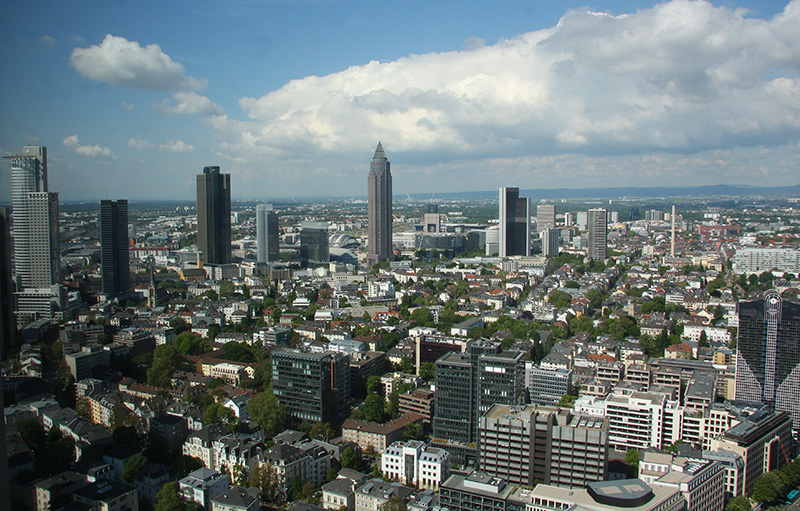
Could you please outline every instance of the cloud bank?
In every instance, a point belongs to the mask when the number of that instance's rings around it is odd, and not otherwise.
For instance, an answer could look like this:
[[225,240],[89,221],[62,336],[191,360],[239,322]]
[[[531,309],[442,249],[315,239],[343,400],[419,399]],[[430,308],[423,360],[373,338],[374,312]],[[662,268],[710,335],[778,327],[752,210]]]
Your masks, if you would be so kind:
[[418,164],[431,165],[456,159],[490,162],[497,158],[539,158],[572,154],[605,157],[659,153],[692,154],[720,149],[792,143],[800,137],[800,0],[794,0],[773,20],[750,19],[745,11],[719,7],[703,1],[676,0],[620,17],[586,10],[569,11],[556,26],[487,45],[474,36],[467,39],[465,51],[414,55],[391,62],[373,62],[325,76],[308,76],[260,97],[245,97],[238,102],[249,120],[236,123],[220,114],[210,123],[229,137],[223,148],[229,153],[286,160],[362,154],[381,139],[394,154],[401,152]]
[[70,64],[84,77],[118,87],[157,90],[172,90],[186,87],[197,90],[201,89],[206,85],[206,81],[187,76],[183,65],[174,61],[154,43],[143,47],[137,42],[108,34],[100,45],[95,45],[88,48],[75,48],[70,56]]

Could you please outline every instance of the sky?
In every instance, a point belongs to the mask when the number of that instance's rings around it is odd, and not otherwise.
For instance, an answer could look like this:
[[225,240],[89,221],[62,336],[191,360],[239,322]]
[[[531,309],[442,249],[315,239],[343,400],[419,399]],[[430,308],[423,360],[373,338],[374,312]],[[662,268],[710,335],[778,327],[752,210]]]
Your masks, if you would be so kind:
[[[233,198],[262,200],[327,196],[364,198],[371,156],[380,140],[392,165],[394,194],[493,190],[502,185],[525,189],[635,186],[800,185],[800,1],[745,1],[554,1],[146,0],[10,0],[0,3],[0,153],[19,154],[25,144],[48,146],[49,188],[66,201],[110,199],[194,199],[195,175],[211,164],[230,174]],[[10,201],[10,165],[0,161],[0,201]]]

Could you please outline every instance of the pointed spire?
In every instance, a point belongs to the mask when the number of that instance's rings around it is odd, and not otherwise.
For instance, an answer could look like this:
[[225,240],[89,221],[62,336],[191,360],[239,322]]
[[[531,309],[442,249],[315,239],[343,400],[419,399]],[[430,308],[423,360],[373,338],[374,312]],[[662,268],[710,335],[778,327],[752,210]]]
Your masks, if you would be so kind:
[[384,150],[380,141],[379,141],[375,152],[373,158],[373,160],[381,159],[384,160],[386,159],[386,154],[385,156]]

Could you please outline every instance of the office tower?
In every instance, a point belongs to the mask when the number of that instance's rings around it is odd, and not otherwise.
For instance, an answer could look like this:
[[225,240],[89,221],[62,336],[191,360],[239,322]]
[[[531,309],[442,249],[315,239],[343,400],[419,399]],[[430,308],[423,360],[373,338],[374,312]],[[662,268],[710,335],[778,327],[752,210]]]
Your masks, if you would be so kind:
[[551,228],[540,233],[542,244],[542,255],[549,257],[559,256],[559,249],[561,230],[559,229]]
[[589,233],[588,248],[588,258],[594,260],[605,260],[607,256],[607,211],[604,209],[590,209],[588,212],[588,229]]
[[530,198],[519,198],[519,188],[501,187],[499,193],[499,256],[504,257],[516,255],[530,256],[530,235],[531,231],[530,220]]
[[214,264],[226,264],[231,263],[231,205],[230,174],[221,174],[219,166],[212,166],[203,168],[203,173],[197,175],[197,206],[198,228],[198,249],[202,254],[202,262]]
[[445,354],[436,361],[436,387],[433,428],[433,437],[445,443],[437,445],[449,451],[457,464],[476,456],[475,449],[468,446],[477,441],[478,419],[494,404],[516,404],[520,401],[524,384],[524,355],[518,351],[502,351],[500,342],[484,340],[470,341],[465,353],[453,352]]
[[556,206],[551,204],[541,204],[537,206],[537,230],[540,232],[544,232],[548,229],[554,229],[556,226]]
[[392,178],[390,170],[390,163],[386,157],[382,146],[379,141],[372,160],[368,177],[368,250],[367,261],[369,265],[391,260],[392,256]]
[[427,205],[427,213],[433,213],[438,214],[439,212],[439,208],[438,204],[432,203]]
[[745,401],[770,405],[777,410],[786,411],[791,414],[795,430],[800,428],[800,403],[797,398],[800,393],[800,303],[796,299],[783,297],[774,290],[766,293],[762,299],[743,301],[738,304],[739,327],[738,332],[738,352],[735,381],[735,399]]
[[128,231],[128,207],[127,200],[102,200],[100,204],[101,269],[102,275],[102,287],[103,293],[109,296],[115,296],[127,290],[130,286],[129,244]]
[[256,208],[257,238],[257,262],[262,263],[271,263],[279,261],[279,226],[278,215],[271,204],[258,204]]
[[675,252],[676,230],[676,209],[675,205],[672,206],[671,217],[671,257],[675,258]]
[[584,211],[580,211],[576,213],[576,224],[580,232],[581,231],[586,231],[588,228],[588,212]]
[[629,213],[629,220],[632,222],[640,220],[640,211],[638,207],[631,207]]
[[14,287],[12,275],[10,223],[10,216],[7,208],[0,207],[0,359],[5,359],[9,349],[13,346],[15,339],[14,305],[13,296]]
[[272,389],[281,404],[286,406],[291,422],[296,425],[304,421],[312,423],[336,423],[346,411],[350,397],[350,356],[340,352],[311,353],[288,348],[280,348],[271,352],[272,370]]
[[303,267],[326,265],[330,263],[329,245],[328,226],[327,222],[305,221],[301,223],[300,242],[300,262]]

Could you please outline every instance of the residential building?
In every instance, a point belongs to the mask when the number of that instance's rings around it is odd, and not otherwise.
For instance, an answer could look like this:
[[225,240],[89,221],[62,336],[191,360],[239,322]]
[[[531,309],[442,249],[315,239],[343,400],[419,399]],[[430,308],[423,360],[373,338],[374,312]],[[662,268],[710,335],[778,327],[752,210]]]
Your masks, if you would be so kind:
[[124,292],[130,288],[129,241],[128,232],[128,207],[127,200],[100,200],[100,230],[102,289],[104,294],[112,297]]
[[770,272],[774,270],[796,274],[800,273],[800,251],[796,248],[784,248],[761,247],[757,248],[737,248],[734,260],[734,274],[741,275],[760,274],[766,271]]
[[596,209],[590,209],[588,212],[588,231],[589,234],[587,258],[594,260],[599,260],[604,261],[607,257],[607,210],[600,208]]
[[423,416],[413,413],[407,413],[399,418],[382,424],[372,422],[350,419],[346,419],[342,426],[342,441],[355,443],[364,451],[370,450],[376,452],[383,452],[389,445],[402,439],[404,430],[409,424],[416,423],[422,425]]
[[379,479],[372,479],[355,490],[355,511],[381,511],[384,507],[391,499],[406,500],[413,490],[398,483],[389,483]]
[[73,493],[74,501],[86,504],[94,511],[116,511],[120,510],[135,511],[139,510],[138,493],[137,488],[115,480],[100,480]]
[[640,479],[650,486],[664,486],[679,489],[686,500],[687,511],[722,511],[724,507],[725,473],[723,466],[718,462],[706,459],[677,456],[669,454],[651,451],[645,451],[640,455],[639,472]]
[[350,400],[350,358],[347,354],[335,352],[312,353],[288,348],[280,348],[271,352],[273,383],[273,392],[281,403],[287,407],[290,420],[298,424],[304,421],[336,423],[343,415]]
[[204,263],[221,264],[228,264],[232,262],[231,255],[231,199],[230,174],[221,174],[219,166],[211,166],[203,168],[203,173],[197,175],[197,191],[198,249]]
[[800,401],[797,397],[800,393],[800,302],[793,298],[782,297],[777,291],[772,290],[767,292],[762,299],[739,302],[738,307],[738,315],[739,321],[738,332],[735,397],[739,400],[754,403],[763,403],[790,413],[793,419],[794,429],[800,429]]
[[368,247],[367,264],[371,265],[380,262],[392,260],[392,177],[390,169],[390,163],[386,157],[383,147],[379,141],[372,160],[368,177]]
[[499,193],[499,257],[504,257],[516,255],[526,256],[530,255],[531,226],[530,221],[531,214],[530,207],[530,198],[519,198],[519,188],[513,187],[501,187]]
[[437,490],[441,484],[449,475],[449,454],[442,449],[427,446],[424,442],[413,440],[405,442],[395,442],[381,453],[381,472],[387,477],[408,486],[412,486],[422,489],[428,489]]
[[217,471],[203,467],[192,472],[187,476],[179,480],[179,492],[185,500],[197,503],[207,509],[212,499],[224,493],[230,489],[230,479],[227,474],[223,474]]
[[234,486],[224,493],[211,499],[211,511],[258,511],[261,506],[258,489],[253,487],[249,488],[245,488],[240,486]]
[[258,263],[273,263],[279,261],[279,222],[278,215],[272,204],[258,204],[256,207],[256,231],[257,249],[256,254]]
[[556,229],[556,206],[553,204],[539,204],[537,207],[537,231],[541,232],[545,232],[551,229]]

